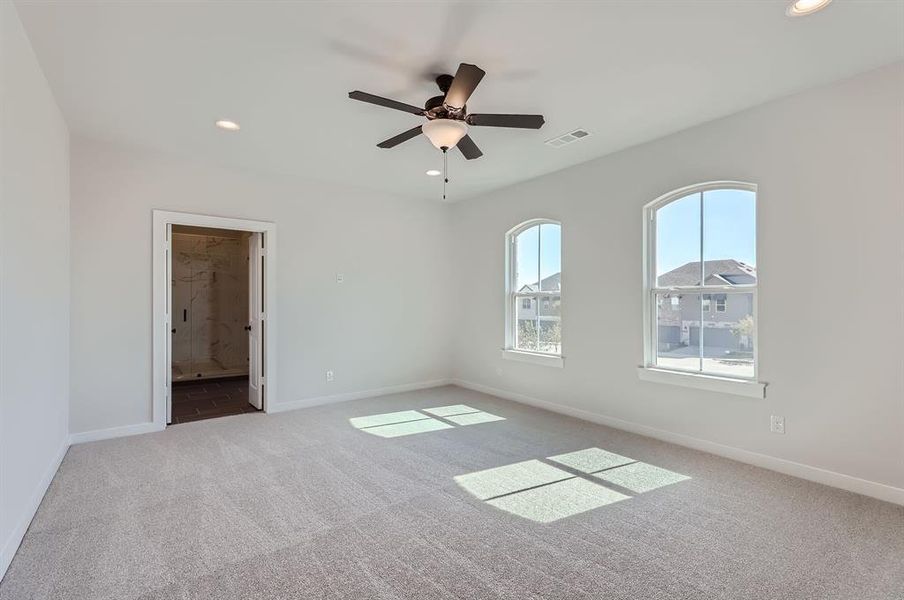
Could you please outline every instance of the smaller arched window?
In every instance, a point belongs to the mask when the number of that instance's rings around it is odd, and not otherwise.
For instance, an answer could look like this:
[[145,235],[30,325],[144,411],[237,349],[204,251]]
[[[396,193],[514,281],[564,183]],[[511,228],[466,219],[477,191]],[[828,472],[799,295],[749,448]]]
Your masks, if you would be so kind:
[[506,311],[506,351],[511,351],[560,358],[562,350],[561,308],[562,298],[562,246],[561,223],[549,220],[533,220],[522,224],[508,232],[506,240],[507,256],[506,290],[507,294]]
[[756,187],[751,184],[732,182],[718,182],[682,188],[645,206],[647,229],[646,263],[645,362],[647,367],[747,380],[756,379],[756,306],[758,274],[756,264]]

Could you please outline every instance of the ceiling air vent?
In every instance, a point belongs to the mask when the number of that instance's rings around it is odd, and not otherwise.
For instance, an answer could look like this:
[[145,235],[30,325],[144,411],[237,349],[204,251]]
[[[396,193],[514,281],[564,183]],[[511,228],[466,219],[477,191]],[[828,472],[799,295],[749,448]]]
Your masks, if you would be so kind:
[[560,147],[574,142],[591,134],[585,130],[581,129],[576,129],[576,130],[546,141],[546,144],[553,147]]

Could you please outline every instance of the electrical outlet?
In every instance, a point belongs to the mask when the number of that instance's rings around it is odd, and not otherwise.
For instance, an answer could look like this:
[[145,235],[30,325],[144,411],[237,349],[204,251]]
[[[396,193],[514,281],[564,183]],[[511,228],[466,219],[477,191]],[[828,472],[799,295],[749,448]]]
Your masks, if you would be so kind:
[[344,281],[344,274],[342,273],[337,273],[336,275],[336,279],[337,283],[342,284]]
[[770,432],[778,434],[785,434],[785,420],[783,416],[772,415],[770,421]]
[[334,381],[334,372],[331,370],[327,370],[326,373],[326,382],[330,382]]

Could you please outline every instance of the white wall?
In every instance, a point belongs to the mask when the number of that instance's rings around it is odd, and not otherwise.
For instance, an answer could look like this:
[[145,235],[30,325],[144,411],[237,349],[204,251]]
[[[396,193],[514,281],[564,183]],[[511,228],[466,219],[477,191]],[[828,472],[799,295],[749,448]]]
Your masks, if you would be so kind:
[[[325,396],[445,378],[449,369],[450,303],[447,206],[430,199],[419,201],[398,199],[352,187],[254,175],[74,137],[72,148],[72,245],[71,432],[76,433],[144,423],[151,421],[151,240],[152,208],[274,221],[278,229],[278,404]],[[335,382],[325,382],[326,369],[335,371]],[[336,284],[336,272],[344,273],[344,284]]]
[[[904,235],[904,64],[899,64],[781,100],[454,206],[453,240],[466,241],[456,245],[457,280],[469,282],[467,307],[460,311],[455,330],[454,377],[580,411],[812,466],[900,488],[904,486]],[[642,362],[642,208],[645,203],[681,186],[716,180],[737,180],[758,183],[759,342],[761,379],[769,383],[766,400],[757,400],[639,381],[634,368]],[[515,224],[534,217],[549,217],[563,222],[564,255],[563,339],[566,366],[557,369],[502,360],[504,279],[503,236]],[[769,433],[769,415],[785,415],[787,434]]]
[[68,445],[69,307],[69,133],[11,2],[1,2],[0,7],[0,105],[0,262],[0,577],[4,573]]

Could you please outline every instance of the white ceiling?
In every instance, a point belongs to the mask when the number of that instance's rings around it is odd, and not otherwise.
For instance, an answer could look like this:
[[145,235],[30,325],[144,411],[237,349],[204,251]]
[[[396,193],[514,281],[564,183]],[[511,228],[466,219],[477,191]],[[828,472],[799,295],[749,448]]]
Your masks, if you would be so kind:
[[[453,73],[459,62],[474,62],[488,73],[468,104],[471,112],[544,113],[547,123],[539,132],[475,127],[471,135],[486,155],[467,164],[457,151],[450,158],[450,199],[464,198],[559,169],[737,111],[792,92],[904,59],[904,0],[835,0],[826,10],[804,19],[785,17],[785,0],[688,0],[512,3],[292,2],[17,2],[18,10],[73,133],[195,157],[234,167],[342,182],[435,201],[440,198],[441,180],[424,176],[424,170],[441,166],[441,154],[422,136],[389,151],[376,148],[378,142],[418,124],[417,116],[349,100],[346,92],[357,89],[419,105],[439,91],[425,74],[438,69]],[[581,141],[555,150],[542,142],[580,126],[593,134]],[[212,127],[218,117],[239,121],[243,130],[231,134]]]

